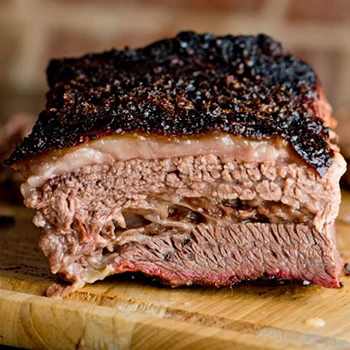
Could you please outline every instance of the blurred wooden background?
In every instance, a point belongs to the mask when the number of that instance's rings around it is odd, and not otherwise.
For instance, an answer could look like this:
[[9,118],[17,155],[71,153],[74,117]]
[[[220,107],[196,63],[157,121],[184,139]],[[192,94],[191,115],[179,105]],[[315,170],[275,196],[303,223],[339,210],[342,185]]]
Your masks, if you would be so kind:
[[343,107],[350,107],[350,0],[162,0],[103,0],[99,1],[85,0],[0,0],[0,120],[4,120],[14,113],[27,112],[37,115],[44,106],[44,94],[47,89],[44,70],[50,57],[73,56],[80,55],[90,51],[102,51],[113,47],[121,48],[125,46],[136,47],[167,36],[172,36],[181,30],[195,30],[201,32],[212,32],[218,34],[253,34],[261,32],[267,33],[280,40],[295,54],[313,64],[322,80],[328,98],[336,111]]

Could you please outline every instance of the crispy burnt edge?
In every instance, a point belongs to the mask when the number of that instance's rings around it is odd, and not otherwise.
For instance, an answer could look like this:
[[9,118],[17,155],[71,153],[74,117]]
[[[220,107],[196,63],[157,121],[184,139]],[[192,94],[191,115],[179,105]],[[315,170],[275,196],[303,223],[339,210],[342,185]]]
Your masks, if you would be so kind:
[[47,72],[50,89],[47,95],[46,109],[41,113],[32,133],[20,143],[6,163],[14,166],[51,151],[75,146],[107,135],[130,133],[167,136],[176,138],[191,135],[204,135],[215,132],[224,132],[260,140],[279,135],[288,141],[299,156],[322,176],[333,163],[334,153],[329,143],[329,129],[325,125],[317,106],[322,88],[312,68],[286,51],[280,43],[265,35],[251,36],[232,36],[216,37],[210,34],[197,34],[193,32],[184,32],[171,39],[161,40],[141,49],[120,51],[114,50],[99,54],[89,54],[77,59],[51,60]]

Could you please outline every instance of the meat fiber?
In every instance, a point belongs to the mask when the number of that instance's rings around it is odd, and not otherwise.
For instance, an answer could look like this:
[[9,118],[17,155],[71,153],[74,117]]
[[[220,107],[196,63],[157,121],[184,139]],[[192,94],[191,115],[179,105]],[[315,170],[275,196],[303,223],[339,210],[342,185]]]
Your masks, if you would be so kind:
[[108,275],[130,271],[140,271],[173,286],[192,283],[217,286],[227,286],[244,280],[267,279],[273,278],[312,282],[325,287],[340,287],[339,276],[342,265],[336,246],[334,223],[340,204],[339,179],[345,170],[345,163],[334,142],[335,134],[328,128],[334,126],[330,108],[323,94],[321,86],[312,68],[288,53],[280,44],[265,36],[232,36],[218,37],[187,32],[139,50],[114,51],[75,59],[53,60],[48,67],[49,92],[46,110],[41,113],[31,135],[18,145],[7,163],[20,170],[27,180],[22,189],[26,206],[35,209],[34,223],[43,230],[39,245],[49,260],[52,271],[71,283],[69,287],[52,286],[47,294],[63,296]]

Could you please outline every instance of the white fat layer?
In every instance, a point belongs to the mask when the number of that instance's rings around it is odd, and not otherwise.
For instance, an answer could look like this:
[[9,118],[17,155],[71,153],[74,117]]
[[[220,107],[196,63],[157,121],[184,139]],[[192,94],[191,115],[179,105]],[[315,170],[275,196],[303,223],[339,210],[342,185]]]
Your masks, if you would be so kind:
[[22,193],[26,198],[30,192],[43,185],[47,180],[66,173],[74,172],[85,166],[97,164],[113,165],[118,162],[133,159],[161,159],[173,157],[192,156],[207,154],[213,154],[220,157],[224,161],[240,160],[248,162],[259,162],[285,160],[291,157],[287,141],[278,138],[265,140],[250,140],[227,134],[219,134],[210,136],[179,138],[175,139],[153,136],[144,136],[134,134],[129,135],[105,137],[62,152],[58,155],[47,155],[31,161],[19,168],[27,180],[22,186]]

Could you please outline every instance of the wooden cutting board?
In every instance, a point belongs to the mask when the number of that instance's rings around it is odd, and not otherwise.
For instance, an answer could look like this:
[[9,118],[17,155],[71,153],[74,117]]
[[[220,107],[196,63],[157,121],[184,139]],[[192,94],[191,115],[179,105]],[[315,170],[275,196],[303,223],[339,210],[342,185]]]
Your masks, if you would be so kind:
[[[266,349],[350,349],[350,277],[342,277],[344,287],[340,289],[326,289],[312,285],[306,286],[293,284],[285,285],[243,285],[222,289],[190,287],[172,289],[158,284],[152,280],[130,275],[114,276],[86,287],[63,300],[52,299],[43,296],[47,287],[54,281],[45,258],[37,246],[39,231],[31,223],[31,213],[28,209],[3,207],[0,213],[15,214],[16,222],[14,226],[0,229],[0,344],[26,348],[47,349]],[[350,195],[345,193],[338,223],[339,243],[344,261],[350,261],[350,225],[346,221],[350,222]]]

